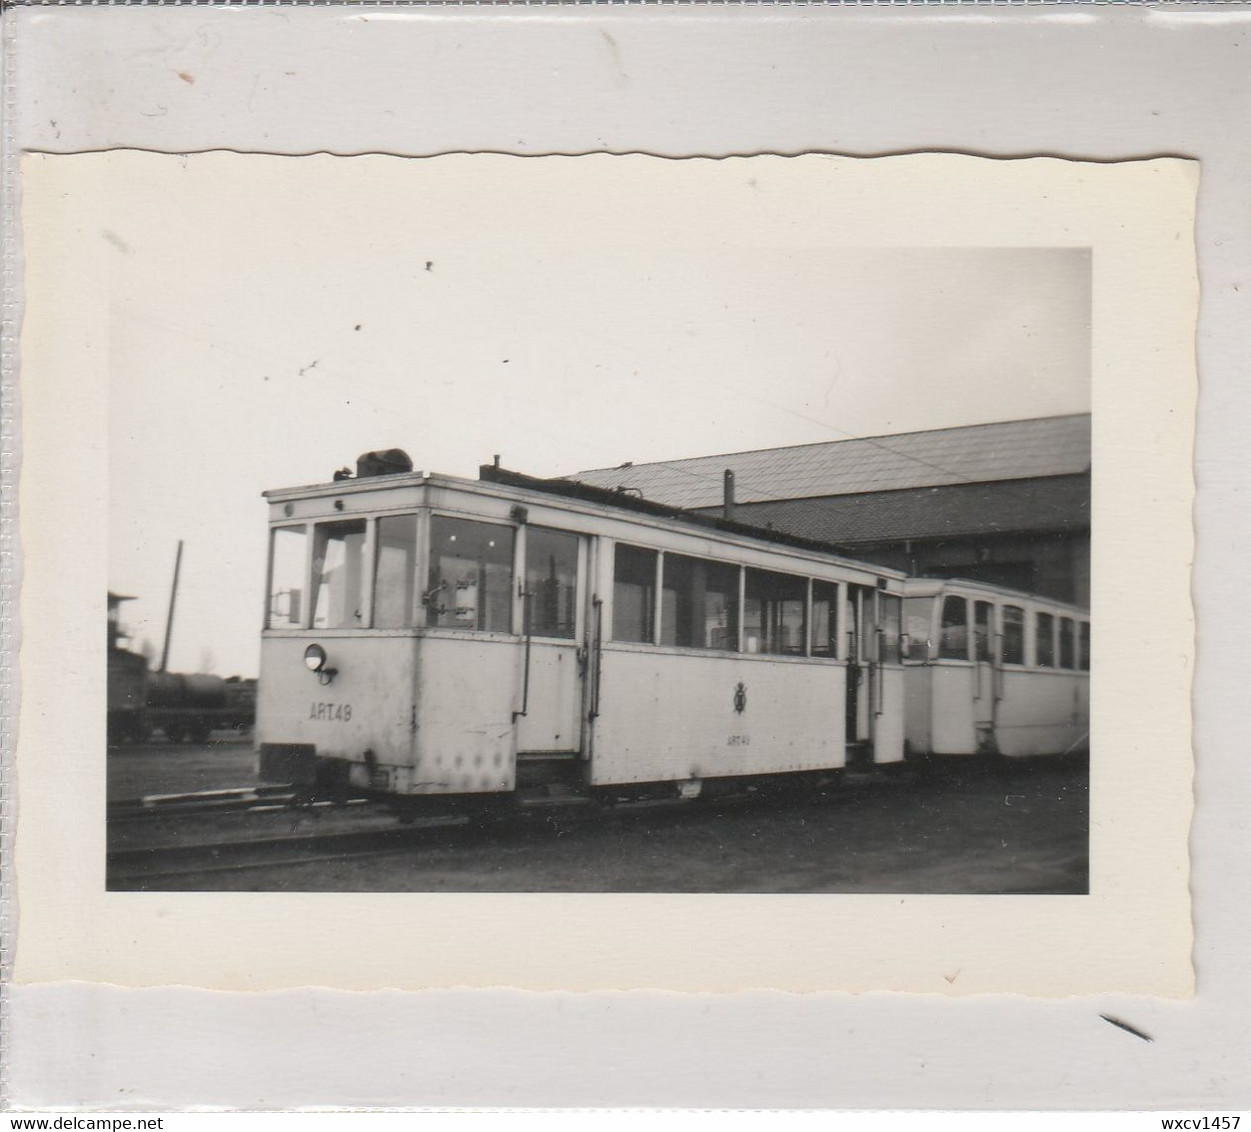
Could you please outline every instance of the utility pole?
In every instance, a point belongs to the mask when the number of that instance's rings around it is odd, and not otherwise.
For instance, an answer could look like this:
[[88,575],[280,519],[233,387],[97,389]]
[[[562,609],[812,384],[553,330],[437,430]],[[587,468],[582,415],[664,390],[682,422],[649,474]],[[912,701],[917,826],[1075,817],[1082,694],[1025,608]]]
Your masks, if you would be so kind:
[[167,666],[171,640],[183,545],[183,540],[178,540],[168,611],[164,642],[159,671],[163,673],[167,670]]

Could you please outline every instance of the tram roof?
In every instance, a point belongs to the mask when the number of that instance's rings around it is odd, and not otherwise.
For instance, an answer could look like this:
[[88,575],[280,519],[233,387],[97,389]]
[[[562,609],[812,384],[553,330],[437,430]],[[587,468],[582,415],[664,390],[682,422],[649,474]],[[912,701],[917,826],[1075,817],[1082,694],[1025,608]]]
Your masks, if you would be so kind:
[[625,491],[606,489],[567,479],[534,477],[492,465],[482,465],[479,470],[479,481],[516,488],[659,518],[663,518],[722,533],[764,541],[774,544],[833,556],[883,575],[903,576],[902,572],[875,564],[864,563],[845,547],[828,541],[810,538],[769,527],[764,527],[672,506],[636,496]]
[[605,489],[629,488],[656,502],[684,508],[715,507],[722,499],[724,470],[734,471],[737,503],[754,503],[1011,480],[1088,474],[1091,462],[1091,415],[1075,414],[920,431],[587,470],[574,473],[569,479]]
[[776,529],[689,510],[642,498],[623,490],[606,489],[562,478],[541,478],[489,464],[480,466],[478,481],[421,471],[361,477],[349,477],[331,482],[268,490],[261,494],[270,502],[355,493],[369,490],[439,483],[455,486],[474,487],[484,484],[514,489],[671,521],[688,526],[834,557],[848,564],[862,567],[882,576],[905,577],[903,572],[886,566],[865,562],[845,546]]
[[963,593],[973,596],[984,595],[999,600],[1014,599],[1034,605],[1043,605],[1085,618],[1090,618],[1090,611],[1088,607],[1048,596],[980,580],[955,577],[935,577],[927,575],[907,578],[905,597],[932,597],[952,592]]

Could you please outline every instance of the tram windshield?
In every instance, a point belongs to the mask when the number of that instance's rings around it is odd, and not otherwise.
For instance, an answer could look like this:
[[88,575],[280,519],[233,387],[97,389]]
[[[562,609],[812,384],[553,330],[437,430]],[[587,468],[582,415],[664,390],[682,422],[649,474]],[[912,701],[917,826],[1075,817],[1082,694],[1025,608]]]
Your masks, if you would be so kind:
[[974,601],[975,616],[974,627],[974,659],[978,661],[991,661],[993,657],[992,650],[993,625],[994,619],[994,607],[992,603],[983,601]]
[[[407,513],[275,527],[271,533],[270,579],[266,626],[271,629],[410,629],[418,626],[423,603],[428,626],[508,633],[512,631],[514,529],[508,526],[440,516],[431,516],[428,580],[425,592],[418,592],[418,514]],[[545,541],[539,532],[533,552],[544,561],[538,613],[545,634],[572,636],[577,570],[577,545],[575,537],[548,531],[554,538]]]
[[363,627],[366,586],[365,554],[366,522],[362,519],[316,525],[313,558],[313,628],[342,628]]
[[426,601],[429,626],[507,633],[511,630],[512,582],[514,532],[512,527],[434,515],[431,520],[431,547]]
[[907,643],[907,659],[923,661],[931,658],[935,598],[929,597],[925,598],[909,598],[904,602]]
[[950,595],[943,599],[939,656],[945,659],[968,659],[967,599],[961,596]]
[[414,592],[416,533],[416,515],[383,516],[378,520],[373,619],[374,628],[411,628],[414,624],[415,611]]
[[267,627],[272,628],[298,627],[302,624],[306,566],[307,528],[302,526],[276,527],[271,533],[271,559]]

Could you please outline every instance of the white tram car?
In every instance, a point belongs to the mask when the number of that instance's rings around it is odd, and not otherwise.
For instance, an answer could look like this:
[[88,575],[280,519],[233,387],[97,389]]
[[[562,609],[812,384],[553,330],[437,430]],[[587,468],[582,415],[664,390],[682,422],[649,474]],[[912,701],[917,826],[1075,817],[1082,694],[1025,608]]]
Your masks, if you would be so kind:
[[1033,756],[1087,751],[1089,726],[1090,612],[1049,599],[972,582],[910,579],[905,586],[905,742],[909,754]]
[[402,452],[381,463],[362,457],[356,478],[269,492],[270,566],[257,715],[260,769],[263,779],[374,794],[403,810],[439,801],[483,801],[526,792],[617,797],[660,792],[689,796],[745,781],[831,777],[850,762],[895,763],[904,758],[903,574],[834,556],[818,545],[729,522],[692,516],[616,493],[484,467],[479,481],[413,472]]

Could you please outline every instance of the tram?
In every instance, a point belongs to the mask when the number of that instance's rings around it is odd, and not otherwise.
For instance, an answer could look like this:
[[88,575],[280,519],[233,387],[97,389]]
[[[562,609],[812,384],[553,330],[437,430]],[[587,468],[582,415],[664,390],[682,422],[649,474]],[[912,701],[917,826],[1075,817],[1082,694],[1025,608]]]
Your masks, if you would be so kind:
[[1045,598],[973,582],[910,578],[905,587],[905,744],[909,754],[1006,756],[1060,755],[1088,750],[1090,699],[1090,616],[1087,610]]
[[900,763],[905,752],[904,574],[843,558],[816,543],[563,480],[535,479],[488,464],[477,481],[414,471],[402,451],[368,454],[332,482],[268,492],[270,551],[256,726],[261,779],[376,796],[404,813],[433,802],[484,802],[525,793],[614,798],[675,794],[689,797],[748,782],[824,781],[852,764]]

